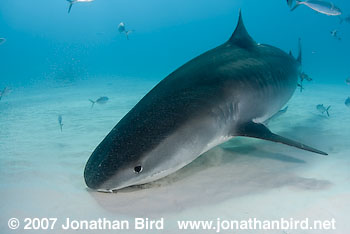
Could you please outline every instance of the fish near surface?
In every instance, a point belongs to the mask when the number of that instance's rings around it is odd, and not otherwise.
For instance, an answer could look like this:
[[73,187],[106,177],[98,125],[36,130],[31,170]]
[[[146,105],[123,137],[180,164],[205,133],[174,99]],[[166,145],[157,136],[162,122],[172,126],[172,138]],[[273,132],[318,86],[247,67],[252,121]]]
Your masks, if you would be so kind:
[[271,46],[258,44],[250,37],[245,28],[240,14],[239,21],[235,31],[227,42],[193,59],[170,74],[157,85],[130,110],[119,122],[98,146],[91,155],[85,167],[84,176],[87,186],[98,191],[109,192],[133,185],[145,184],[166,176],[178,170],[193,161],[200,155],[217,145],[237,136],[253,137],[282,143],[321,154],[325,153],[302,144],[274,134],[267,129],[262,123],[280,110],[292,96],[296,88],[300,67],[301,56],[298,60],[279,49]]
[[[342,13],[341,9],[334,5],[334,3],[321,0],[312,0],[298,1],[299,0],[295,1],[295,6],[290,10],[293,11],[299,6],[302,5],[304,5],[320,13],[331,16],[338,16],[342,14]],[[291,6],[291,5],[290,1],[287,1],[288,5]]]
[[71,10],[73,5],[74,4],[78,2],[92,2],[95,0],[67,0],[68,4],[69,2],[68,12],[69,14]]
[[126,23],[122,22],[118,25],[118,31],[121,33],[125,33],[127,40],[129,40],[129,34],[133,32],[135,30],[126,30],[125,24]]

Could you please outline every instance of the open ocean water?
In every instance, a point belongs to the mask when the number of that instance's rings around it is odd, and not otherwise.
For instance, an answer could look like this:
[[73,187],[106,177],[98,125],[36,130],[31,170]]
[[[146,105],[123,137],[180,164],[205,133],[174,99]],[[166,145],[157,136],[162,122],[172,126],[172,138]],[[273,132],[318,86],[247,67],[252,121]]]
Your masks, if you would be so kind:
[[[92,2],[75,3],[68,15],[69,2],[62,0],[0,0],[0,38],[7,38],[0,46],[0,90],[9,89],[0,102],[0,233],[107,233],[111,230],[23,230],[23,219],[28,218],[58,218],[59,223],[66,219],[89,220],[101,218],[133,220],[137,217],[147,217],[151,219],[165,218],[165,230],[122,230],[117,233],[216,233],[212,230],[179,231],[176,225],[177,220],[247,219],[251,217],[261,219],[275,219],[286,218],[319,220],[336,219],[336,230],[244,230],[234,231],[222,230],[221,233],[257,233],[282,234],[325,233],[350,234],[350,109],[344,102],[350,95],[350,86],[345,82],[350,76],[350,22],[340,23],[339,17],[320,14],[305,6],[301,6],[291,13],[286,1],[180,0],[146,0],[96,0]],[[168,74],[194,57],[225,42],[231,35],[237,23],[240,8],[248,31],[257,42],[272,45],[297,55],[298,37],[302,39],[303,69],[313,80],[303,82],[304,90],[297,89],[288,104],[287,112],[269,123],[269,128],[277,133],[328,152],[328,156],[313,154],[279,144],[258,140],[237,137],[206,152],[196,160],[170,176],[139,188],[127,188],[115,194],[100,193],[87,189],[83,175],[85,164],[94,149],[125,114],[153,87]],[[350,3],[346,0],[333,0],[342,9],[344,19],[350,15]],[[18,218],[21,222],[20,229],[12,230],[7,226],[9,218]],[[330,106],[329,117],[315,109],[318,104]],[[119,22],[124,22],[127,29],[132,31],[127,37],[118,31]],[[108,103],[91,105],[90,99],[95,100],[103,96],[109,97]],[[62,116],[62,132],[58,122],[58,116]],[[336,29],[337,37],[331,34]]]

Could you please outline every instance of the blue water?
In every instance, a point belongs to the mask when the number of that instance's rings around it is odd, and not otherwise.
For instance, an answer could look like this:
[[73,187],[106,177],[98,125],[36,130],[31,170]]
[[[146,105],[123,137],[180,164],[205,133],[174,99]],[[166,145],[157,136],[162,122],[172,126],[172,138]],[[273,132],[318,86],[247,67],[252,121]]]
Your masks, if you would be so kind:
[[[335,83],[343,81],[349,74],[349,50],[350,25],[346,23],[340,25],[338,17],[332,17],[319,14],[308,8],[303,6],[291,13],[285,1],[262,1],[258,0],[244,1],[225,0],[218,2],[213,0],[197,1],[182,0],[120,1],[108,0],[89,3],[78,3],[73,6],[71,13],[67,14],[68,3],[63,0],[33,0],[29,1],[13,0],[1,0],[0,5],[0,35],[7,38],[7,42],[0,47],[1,81],[2,86],[26,85],[39,82],[57,76],[70,76],[69,80],[80,79],[92,79],[96,76],[115,75],[127,77],[137,77],[160,80],[176,68],[195,56],[222,43],[227,40],[235,28],[239,9],[242,9],[246,27],[256,41],[274,45],[287,51],[296,50],[298,37],[302,37],[304,50],[304,68],[318,81]],[[135,30],[128,41],[116,29],[121,21],[125,22],[127,28]],[[345,0],[339,0],[335,2],[343,11],[345,16],[350,15],[350,4]],[[338,41],[330,36],[330,30],[338,29],[343,41]],[[53,78],[66,79],[64,77]]]
[[[350,93],[350,87],[344,82],[350,75],[350,23],[339,23],[339,17],[321,15],[303,5],[291,13],[285,0],[264,1],[260,0],[201,0],[149,0],[145,1],[127,0],[96,0],[90,3],[75,3],[69,15],[66,0],[0,0],[0,38],[6,38],[6,42],[0,45],[0,90],[8,86],[12,91],[0,100],[0,188],[2,195],[0,203],[0,233],[22,233],[8,229],[7,220],[12,217],[49,217],[87,219],[100,217],[132,219],[137,216],[165,217],[170,223],[167,233],[179,233],[173,224],[177,219],[227,219],[253,217],[269,219],[282,217],[338,219],[338,231],[325,233],[345,234],[350,232],[348,221],[350,205],[350,162],[349,155],[350,109],[343,104]],[[307,143],[328,152],[330,156],[326,158],[276,144],[248,139],[235,139],[206,153],[193,163],[166,179],[161,180],[147,189],[115,196],[88,191],[83,178],[84,166],[92,151],[113,127],[150,89],[172,71],[196,56],[225,42],[231,35],[237,23],[240,8],[247,30],[257,42],[273,45],[296,55],[298,50],[298,38],[302,39],[303,69],[314,81],[304,83],[305,89],[301,94],[298,89],[290,102],[288,112],[269,125],[275,131]],[[346,0],[334,0],[335,4],[342,9],[344,18],[350,15],[350,3]],[[88,99],[96,99],[102,96],[109,96],[108,103],[91,108]],[[329,118],[317,111],[315,105],[332,105]],[[125,22],[127,30],[134,30],[129,36],[130,40],[118,32],[119,22]],[[63,133],[59,130],[58,115],[63,115]],[[331,36],[331,30],[338,30],[339,40]],[[64,233],[86,233],[72,230]],[[27,233],[47,233],[41,230]],[[286,233],[316,233],[320,232],[291,232]],[[261,233],[284,233],[277,231]]]

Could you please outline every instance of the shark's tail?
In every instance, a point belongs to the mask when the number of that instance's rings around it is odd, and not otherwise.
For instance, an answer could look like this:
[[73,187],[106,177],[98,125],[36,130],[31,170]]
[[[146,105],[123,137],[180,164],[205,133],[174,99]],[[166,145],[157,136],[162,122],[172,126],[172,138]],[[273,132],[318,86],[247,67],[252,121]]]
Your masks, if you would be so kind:
[[329,112],[329,110],[331,106],[328,106],[326,110],[327,116],[330,117]]
[[344,20],[340,15],[339,18],[339,23],[342,24]]
[[92,104],[91,109],[94,107],[95,101],[94,101],[90,99],[89,100]]
[[299,6],[302,4],[302,1],[300,1],[296,0],[295,3],[294,7],[290,9],[292,10],[290,11],[293,11]]
[[62,133],[63,130],[63,125],[65,124],[60,124],[60,129]]

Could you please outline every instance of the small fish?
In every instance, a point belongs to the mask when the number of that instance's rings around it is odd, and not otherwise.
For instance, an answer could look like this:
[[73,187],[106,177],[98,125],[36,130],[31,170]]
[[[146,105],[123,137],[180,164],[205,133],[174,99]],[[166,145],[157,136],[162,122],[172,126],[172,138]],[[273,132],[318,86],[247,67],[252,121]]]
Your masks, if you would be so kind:
[[345,81],[347,85],[350,85],[350,75]]
[[331,36],[339,40],[341,40],[341,37],[338,36],[338,30],[332,30],[334,31],[330,31]]
[[350,108],[350,97],[348,97],[345,101],[345,105]]
[[300,89],[300,93],[301,92],[306,88],[304,88],[302,83],[298,83],[297,85]]
[[0,38],[0,45],[6,42],[6,39],[4,38]]
[[63,125],[65,124],[62,123],[63,119],[62,120],[62,115],[59,115],[58,118],[58,122],[60,127],[61,133],[63,129]]
[[300,77],[302,83],[305,79],[306,80],[310,82],[311,80],[312,82],[312,78],[305,73],[306,72],[301,72]]
[[69,4],[68,12],[69,14],[74,3],[81,2],[92,2],[95,0],[68,0],[66,1],[70,3]]
[[11,89],[7,87],[6,87],[1,91],[0,92],[0,102],[2,98],[7,95],[11,92]]
[[118,31],[121,33],[125,33],[126,35],[127,40],[129,40],[129,34],[135,31],[133,30],[126,30],[125,24],[126,23],[122,22],[118,25]]
[[[295,6],[292,8],[291,9],[291,11],[294,11],[298,6],[303,5],[304,5],[320,13],[331,16],[338,16],[342,14],[342,13],[341,9],[334,5],[334,3],[320,0],[308,0],[302,1],[296,0],[295,2]],[[291,0],[287,0],[287,2],[290,7],[292,6]]]
[[333,37],[337,37],[337,35],[338,31],[336,30],[332,30],[334,31],[330,31],[330,32]]
[[269,122],[274,120],[278,118],[282,115],[286,113],[288,109],[288,106],[284,107],[286,108],[280,110],[275,114],[265,121],[264,122],[265,125],[268,125]]
[[104,96],[99,98],[95,101],[94,101],[90,99],[89,100],[92,104],[91,108],[93,108],[94,104],[96,103],[100,104],[104,104],[108,102],[107,101],[110,99],[108,97]]
[[125,31],[125,26],[124,22],[121,22],[118,26],[118,30],[121,34],[122,33]]
[[323,114],[326,113],[329,118],[330,114],[329,116],[329,110],[331,106],[328,106],[327,108],[322,104],[320,104],[316,106],[317,110],[321,113]]

